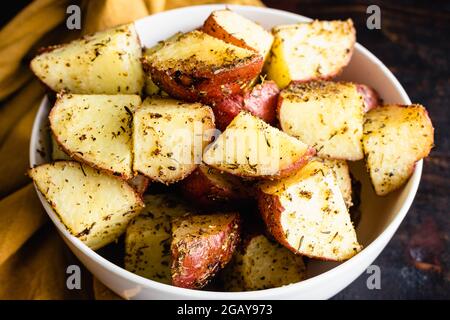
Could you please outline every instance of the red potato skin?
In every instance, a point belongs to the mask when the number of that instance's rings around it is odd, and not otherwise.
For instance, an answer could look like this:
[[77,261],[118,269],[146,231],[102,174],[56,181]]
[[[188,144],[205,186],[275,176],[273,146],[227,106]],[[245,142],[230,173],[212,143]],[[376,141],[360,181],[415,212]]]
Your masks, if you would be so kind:
[[364,111],[365,113],[375,108],[380,105],[381,105],[382,102],[378,93],[372,88],[366,85],[360,84],[356,84],[357,90],[363,97],[364,99]]
[[217,183],[213,181],[198,167],[194,172],[185,179],[180,182],[180,188],[183,196],[190,201],[192,201],[201,208],[208,209],[214,208],[229,204],[231,202],[245,202],[251,198],[249,193],[244,190],[240,190],[238,186],[234,188],[228,185]]
[[133,175],[128,175],[118,172],[113,171],[105,168],[102,168],[87,160],[79,153],[73,153],[68,150],[53,132],[52,124],[54,116],[54,113],[56,113],[57,102],[59,98],[59,94],[58,93],[54,107],[51,110],[48,117],[49,119],[51,131],[54,138],[56,142],[61,148],[63,152],[67,154],[70,158],[86,164],[92,167],[102,171],[106,173],[120,178],[125,180],[129,180],[133,178]]
[[215,103],[211,103],[215,117],[215,121],[216,127],[223,132],[226,128],[239,113],[243,110],[244,100],[243,95],[236,95],[232,96],[227,96]]
[[274,81],[266,81],[262,84],[258,84],[249,92],[244,96],[244,110],[246,110],[270,124],[274,123],[276,119],[276,108],[279,94],[280,90]]
[[176,245],[172,242],[171,250],[172,258],[172,285],[183,288],[198,289],[204,287],[214,275],[230,261],[234,252],[240,241],[240,235],[241,221],[238,213],[234,213],[227,225],[221,226],[221,231],[215,234],[202,236],[193,241],[181,241]]
[[236,38],[231,34],[226,31],[216,20],[213,13],[207,18],[201,30],[202,31],[214,37],[236,46],[248,49],[255,50],[255,49],[247,45],[244,40]]
[[300,254],[307,257],[324,261],[335,261],[330,259],[325,259],[322,257],[318,257],[313,255],[309,255],[299,251],[290,244],[286,239],[285,232],[282,227],[280,222],[281,216],[285,209],[280,202],[276,195],[267,194],[259,190],[258,196],[257,198],[259,211],[261,216],[263,219],[268,231],[275,239],[275,240],[295,254]]
[[288,167],[281,170],[280,171],[275,177],[266,177],[270,179],[277,178],[283,178],[288,176],[292,174],[300,169],[305,166],[316,153],[316,151],[313,147],[309,147],[306,152],[302,157]]
[[218,73],[211,70],[198,70],[194,71],[190,74],[181,74],[176,70],[160,70],[155,68],[144,59],[143,60],[144,70],[150,73],[153,81],[158,86],[170,95],[181,100],[192,102],[202,102],[207,104],[211,101],[216,101],[227,95],[233,95],[242,93],[246,83],[255,78],[261,72],[263,65],[263,57],[256,55],[254,59],[230,69],[220,70]]
[[273,125],[276,121],[276,108],[280,90],[274,81],[266,81],[262,84],[258,84],[250,90],[238,95],[229,95],[212,102],[213,108],[215,115],[217,128],[223,131],[228,125],[242,110],[247,111],[268,123]]

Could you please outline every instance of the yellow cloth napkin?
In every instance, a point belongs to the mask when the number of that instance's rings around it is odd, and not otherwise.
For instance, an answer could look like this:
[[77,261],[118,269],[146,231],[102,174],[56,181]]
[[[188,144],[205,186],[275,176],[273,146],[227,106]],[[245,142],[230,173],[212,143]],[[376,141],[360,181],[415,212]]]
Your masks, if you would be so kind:
[[[29,164],[29,145],[32,125],[37,109],[45,91],[39,82],[33,78],[28,67],[29,58],[34,54],[39,46],[53,44],[57,41],[65,41],[77,37],[79,33],[65,29],[64,24],[67,6],[75,1],[63,0],[34,0],[7,24],[0,31],[0,204],[0,299],[119,299],[116,295],[96,279],[91,276],[87,270],[82,269],[82,290],[68,290],[66,286],[66,267],[72,264],[81,265],[67,248],[46,215],[37,197],[32,184],[25,174]],[[82,9],[83,25],[83,33],[93,32],[136,20],[150,14],[183,6],[213,3],[223,3],[253,5],[263,5],[259,0],[204,1],[198,0],[103,0],[89,1],[85,0],[79,3]]]

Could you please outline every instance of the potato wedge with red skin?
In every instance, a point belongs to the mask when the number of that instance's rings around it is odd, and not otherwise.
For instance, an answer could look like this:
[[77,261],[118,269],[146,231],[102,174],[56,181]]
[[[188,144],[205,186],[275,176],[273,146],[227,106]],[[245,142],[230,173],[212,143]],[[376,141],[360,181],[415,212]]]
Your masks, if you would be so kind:
[[434,128],[426,110],[422,105],[414,104],[412,105],[388,105],[380,106],[372,110],[365,114],[363,144],[367,169],[368,169],[375,191],[377,195],[383,196],[399,188],[407,181],[414,171],[416,162],[428,155],[432,148],[434,143]]
[[332,169],[320,161],[311,161],[304,167],[291,176],[283,179],[264,182],[259,185],[258,207],[269,231],[277,241],[295,253],[322,260],[341,261],[349,259],[361,250],[362,246],[358,243],[355,230],[352,224],[349,213]]
[[315,153],[315,149],[310,147],[301,141],[269,125],[260,119],[242,110],[233,120],[226,129],[203,153],[203,162],[210,166],[222,171],[245,178],[275,179],[287,176],[304,166]]
[[279,89],[275,82],[271,81],[265,81],[261,84],[258,84],[241,95],[226,96],[212,103],[215,115],[217,128],[224,130],[233,119],[238,115],[240,111],[247,111],[270,124],[274,124],[276,120],[276,111]]
[[251,195],[246,186],[240,179],[227,173],[221,172],[215,169],[202,164],[185,179],[180,182],[181,192],[186,199],[193,202],[202,208],[213,208],[224,205],[226,206],[238,202],[244,202],[250,199]]
[[258,52],[266,59],[270,51],[273,41],[273,35],[255,22],[244,17],[228,9],[213,11],[204,23],[202,31],[212,36],[237,46],[254,50]]
[[240,218],[238,213],[219,213],[207,215],[189,215],[182,217],[172,219],[172,239],[171,247],[172,263],[171,268],[172,284],[179,287],[196,289],[204,287],[216,273],[226,265],[230,261],[234,251],[240,239]]
[[207,102],[225,95],[241,93],[248,82],[256,77],[261,71],[263,64],[263,57],[255,51],[238,47],[211,36],[198,30],[194,30],[171,40],[163,42],[160,49],[148,55],[144,54],[142,61],[146,71],[150,73],[152,81],[159,87],[170,95],[179,99],[192,102],[202,101]]
[[377,91],[371,87],[363,84],[356,84],[357,90],[363,96],[364,100],[364,112],[367,112],[375,108],[380,105],[381,105],[382,102],[380,97]]
[[363,159],[362,141],[364,116],[364,97],[357,89],[356,84],[349,82],[316,81],[308,82],[293,82],[286,88],[281,91],[278,100],[277,114],[282,130],[287,133],[314,147],[319,157],[354,161]]

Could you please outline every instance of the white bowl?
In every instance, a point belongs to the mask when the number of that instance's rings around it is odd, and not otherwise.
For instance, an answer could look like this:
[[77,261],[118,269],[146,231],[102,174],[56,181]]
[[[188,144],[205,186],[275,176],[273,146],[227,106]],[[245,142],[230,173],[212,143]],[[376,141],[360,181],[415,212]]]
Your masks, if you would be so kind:
[[[346,262],[338,263],[311,261],[308,266],[308,279],[298,283],[276,288],[258,291],[234,293],[193,290],[185,289],[163,284],[133,274],[107,260],[89,248],[67,231],[47,202],[38,191],[38,195],[44,207],[69,247],[84,265],[103,283],[119,295],[127,299],[311,299],[327,299],[336,294],[357,278],[378,256],[391,238],[410,208],[419,184],[422,168],[422,161],[417,163],[413,176],[404,187],[386,197],[378,197],[374,194],[367,174],[361,162],[351,163],[351,171],[362,184],[362,217],[357,229],[358,238],[365,248],[358,254]],[[377,58],[361,45],[357,44],[352,60],[340,78],[370,85],[378,91],[386,103],[411,104],[410,99],[400,84],[390,71]],[[135,22],[139,35],[144,46],[152,46],[158,41],[166,38],[179,31],[188,31],[198,27],[213,10],[224,9],[225,5],[207,5],[177,9],[146,17]],[[50,160],[36,150],[51,150],[48,132],[48,114],[51,107],[48,98],[44,97],[34,123],[30,147],[30,166],[47,162]],[[269,28],[276,25],[293,23],[310,20],[302,16],[278,10],[256,7],[228,5],[229,8]]]

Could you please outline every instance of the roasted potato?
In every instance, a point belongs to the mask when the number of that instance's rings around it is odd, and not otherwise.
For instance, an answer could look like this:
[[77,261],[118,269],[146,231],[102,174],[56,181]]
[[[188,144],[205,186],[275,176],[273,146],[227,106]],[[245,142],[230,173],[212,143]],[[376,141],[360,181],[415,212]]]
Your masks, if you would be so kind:
[[367,166],[375,192],[379,195],[385,195],[399,188],[406,182],[413,172],[416,162],[427,156],[433,146],[434,138],[434,129],[426,109],[420,105],[414,104],[409,106],[399,105],[387,105],[376,108],[365,114],[363,143]]
[[241,111],[247,111],[263,120],[269,124],[274,124],[276,120],[276,112],[279,90],[274,81],[264,81],[263,83],[255,85],[252,89],[246,91],[243,94],[227,96],[221,98],[211,104],[215,115],[217,129],[224,130],[239,113]]
[[125,181],[119,178],[103,173],[88,166],[74,161],[58,161],[52,164],[44,164],[29,170],[29,174],[35,183],[37,188],[50,204],[70,233],[82,241],[93,250],[97,249],[117,239],[125,230],[129,222],[139,213],[143,206],[143,202],[139,194]]
[[277,178],[285,176],[297,170],[307,163],[310,157],[314,155],[315,151],[299,140],[269,125],[260,119],[246,112],[241,111],[229,125],[223,133],[206,150],[203,156],[203,160],[206,164],[215,168],[238,176],[250,178]]
[[171,254],[170,247],[172,240],[170,218],[182,216],[193,211],[189,206],[173,196],[166,194],[156,194],[154,195],[146,195],[144,199],[145,207],[142,211],[129,225],[126,231],[125,242],[125,256],[124,263],[127,270],[143,277],[164,283],[171,284],[171,274],[170,270],[171,262]]
[[359,160],[363,158],[362,144],[364,99],[357,89],[356,85],[352,83],[324,81],[314,81],[305,83],[293,83],[280,92],[278,103],[278,116],[282,130],[315,148],[318,156],[322,157],[346,160]]
[[214,37],[243,48],[252,49],[258,52],[265,60],[268,56],[273,42],[273,35],[267,31],[262,27],[254,22],[228,9],[213,11],[204,24],[202,28],[202,31]]
[[373,109],[382,104],[382,101],[377,91],[374,89],[366,85],[360,84],[356,84],[357,90],[363,97],[364,101],[364,111],[365,113]]
[[345,260],[350,258],[361,250],[361,246],[358,242],[349,214],[334,174],[329,167],[318,161],[312,161],[290,177],[284,179],[261,183],[260,188],[260,193],[258,197],[258,207],[269,231],[277,241],[295,253],[318,259],[337,261]]
[[134,170],[146,176],[152,180],[167,184],[172,183],[185,178],[193,171],[201,161],[203,149],[212,139],[214,132],[214,116],[210,107],[197,103],[184,103],[173,99],[153,98],[147,98],[140,107],[135,111],[133,120]]
[[[146,177],[142,175],[136,175],[136,176],[128,180],[128,182],[141,196],[144,194],[148,187],[149,183],[149,179]],[[56,141],[53,135],[51,135],[52,149],[52,154],[51,158],[53,161],[64,160],[73,160],[63,149]]]
[[352,198],[352,181],[349,168],[347,162],[343,160],[328,159],[316,158],[313,159],[317,161],[320,161],[326,165],[331,168],[334,173],[340,190],[346,204],[347,208],[349,208],[353,205]]
[[266,289],[278,287],[302,281],[306,275],[306,269],[302,257],[294,254],[284,247],[277,243],[270,240],[265,235],[255,235],[246,240],[241,247],[237,249],[235,254],[229,265],[225,268],[222,276],[225,289],[228,291],[249,291]]
[[132,125],[132,111],[142,102],[138,95],[80,95],[68,93],[59,94],[56,102],[49,115],[51,129],[58,144],[73,158],[126,179],[131,179],[134,175],[132,169],[132,143],[131,139]]
[[[150,73],[146,71],[145,76],[145,83],[144,92],[145,92],[147,96],[152,96],[156,95],[163,96],[169,96],[162,89],[158,87],[152,79]],[[164,41],[161,41],[154,46],[149,48],[145,48],[143,56],[149,56],[151,55],[160,49],[164,47]],[[175,41],[184,33],[178,32],[166,40],[167,41]]]
[[144,74],[141,63],[142,49],[133,23],[90,35],[63,45],[49,47],[31,61],[31,68],[35,75],[53,91],[58,92],[62,90],[79,94],[140,94],[144,85]]
[[246,84],[260,73],[263,65],[263,58],[255,51],[238,47],[211,36],[201,31],[195,30],[170,40],[163,42],[159,50],[143,57],[143,64],[145,69],[150,75],[153,82],[160,88],[172,96],[181,100],[193,102],[200,101],[207,102],[227,94],[236,94],[241,93]]
[[207,166],[201,163],[198,168],[185,179],[180,182],[180,188],[183,195],[187,200],[191,201],[202,208],[212,208],[234,204],[247,201],[251,198],[251,193],[246,185],[241,180],[234,176]]
[[171,268],[172,284],[179,287],[190,288],[203,288],[215,274],[229,262],[238,243],[240,238],[240,218],[238,213],[219,213],[208,215],[189,215],[172,219],[172,241],[171,245],[172,263]]
[[329,79],[339,74],[342,70],[350,61],[353,51],[356,38],[356,33],[351,19],[344,21],[320,21],[316,20],[311,22],[278,26],[272,29],[275,38],[271,51],[266,70],[268,79],[273,80],[277,83],[280,88],[284,88],[292,81],[305,81],[323,79]]

